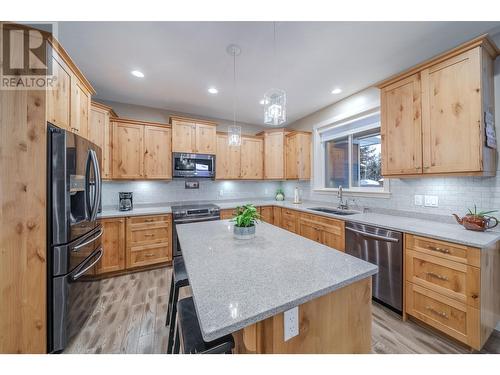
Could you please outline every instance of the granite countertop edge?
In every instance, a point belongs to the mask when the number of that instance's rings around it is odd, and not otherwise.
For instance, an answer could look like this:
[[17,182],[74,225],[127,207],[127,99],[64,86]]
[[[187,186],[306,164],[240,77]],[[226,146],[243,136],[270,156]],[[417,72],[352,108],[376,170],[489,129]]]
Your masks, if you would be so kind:
[[[268,310],[262,312],[255,316],[247,318],[236,323],[232,324],[220,329],[207,332],[204,331],[201,324],[200,325],[202,336],[205,341],[211,341],[236,332],[252,324],[259,322],[303,304],[354,283],[371,276],[378,272],[378,266],[373,265],[372,269],[349,278],[331,286],[321,289],[309,294]],[[197,314],[200,317],[198,307],[196,304],[196,298],[193,298]]]
[[[425,220],[403,215],[392,215],[385,213],[370,212],[370,213],[361,213],[347,216],[337,215],[314,211],[309,209],[314,206],[320,206],[334,208],[332,204],[325,202],[305,201],[300,204],[295,204],[289,201],[283,201],[267,200],[264,198],[250,198],[230,201],[209,201],[216,204],[222,209],[230,209],[245,203],[252,202],[258,206],[272,206],[283,207],[315,215],[363,224],[376,226],[392,230],[400,231],[405,233],[429,237],[436,239],[484,249],[489,247],[500,240],[500,232],[496,231],[479,232],[467,231],[466,229],[458,227],[457,224],[442,223],[434,220]],[[181,202],[169,203],[162,203],[157,206],[151,205],[140,206],[130,211],[120,211],[116,209],[105,208],[98,217],[103,219],[107,218],[122,217],[162,214],[171,214],[171,206],[180,204]],[[425,224],[430,226],[434,223],[449,226],[445,228],[452,230],[454,234],[444,235],[437,230],[416,230],[406,225],[397,226],[381,222],[385,219],[389,218],[393,219],[396,217],[415,220],[417,224]],[[472,240],[464,237],[477,236],[490,236],[487,238]],[[376,215],[380,220],[366,218],[366,215]],[[463,233],[463,237],[455,237]]]

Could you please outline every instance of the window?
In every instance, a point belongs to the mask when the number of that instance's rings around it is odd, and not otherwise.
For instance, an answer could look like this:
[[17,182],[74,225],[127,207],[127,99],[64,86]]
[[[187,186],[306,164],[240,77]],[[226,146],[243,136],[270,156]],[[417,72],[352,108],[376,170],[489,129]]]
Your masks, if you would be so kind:
[[388,193],[388,189],[384,185],[384,180],[381,174],[381,150],[380,117],[378,112],[337,124],[331,124],[318,130],[319,160],[323,162],[321,168],[325,174],[315,182],[317,189],[337,189],[340,185],[345,189],[357,192]]

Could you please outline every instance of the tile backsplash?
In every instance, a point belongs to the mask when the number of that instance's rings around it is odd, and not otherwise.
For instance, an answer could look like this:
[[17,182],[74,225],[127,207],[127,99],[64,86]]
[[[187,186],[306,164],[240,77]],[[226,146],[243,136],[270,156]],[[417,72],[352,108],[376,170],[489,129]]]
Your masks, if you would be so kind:
[[[500,210],[500,176],[495,177],[457,177],[390,179],[390,197],[353,197],[346,195],[349,199],[354,198],[356,203],[364,207],[371,207],[443,215],[454,213],[461,215],[466,213],[467,208],[472,208],[475,204],[479,210]],[[303,199],[333,202],[338,202],[336,195],[313,192],[310,181],[296,182],[283,182],[286,197],[293,197],[294,189],[297,184],[301,190]],[[438,196],[438,207],[428,207],[414,205],[414,195],[431,195]]]
[[133,204],[144,204],[187,201],[217,200],[274,197],[276,189],[280,186],[280,182],[256,181],[221,181],[203,180],[199,179],[200,185],[199,189],[185,189],[185,185],[184,180],[162,181],[103,181],[102,202],[103,207],[107,207],[112,206],[117,207],[119,201],[118,192],[133,192]]

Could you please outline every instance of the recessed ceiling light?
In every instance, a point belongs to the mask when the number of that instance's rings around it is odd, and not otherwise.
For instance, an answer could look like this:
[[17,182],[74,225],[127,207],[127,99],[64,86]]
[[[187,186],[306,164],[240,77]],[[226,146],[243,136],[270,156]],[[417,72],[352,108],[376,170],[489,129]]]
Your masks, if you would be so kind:
[[339,88],[334,88],[336,89],[333,89],[331,93],[334,94],[339,94],[343,91]]
[[136,70],[132,70],[134,71],[131,71],[131,74],[136,77],[141,78],[145,77],[144,76],[144,74],[140,71]]
[[216,94],[218,93],[218,89],[217,89],[214,87],[210,87],[208,90],[209,93],[212,94]]

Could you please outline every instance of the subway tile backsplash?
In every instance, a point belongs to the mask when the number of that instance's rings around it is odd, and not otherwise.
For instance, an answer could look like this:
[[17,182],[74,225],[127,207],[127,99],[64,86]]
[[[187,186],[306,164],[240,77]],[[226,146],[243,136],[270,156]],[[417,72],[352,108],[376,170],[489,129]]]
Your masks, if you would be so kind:
[[[390,179],[390,198],[374,197],[354,197],[356,203],[363,207],[370,207],[443,215],[454,213],[461,215],[466,213],[467,208],[472,208],[475,204],[479,210],[500,210],[500,176],[495,177],[456,177],[426,178]],[[310,182],[305,181],[298,183],[303,199],[333,202],[338,202],[337,196],[330,194],[322,194],[312,191]],[[414,201],[415,194],[422,195],[433,195],[438,196],[438,207],[415,206]],[[287,197],[293,197],[293,191],[297,182],[284,182],[283,186]],[[351,199],[350,195],[345,197]]]
[[133,204],[150,204],[170,202],[191,201],[198,201],[211,200],[209,201],[236,199],[274,197],[276,189],[280,187],[280,182],[256,181],[223,181],[203,180],[199,179],[200,185],[199,189],[185,189],[185,184],[184,180],[161,181],[103,181],[102,203],[103,207],[117,207],[119,201],[118,192],[133,192]]

